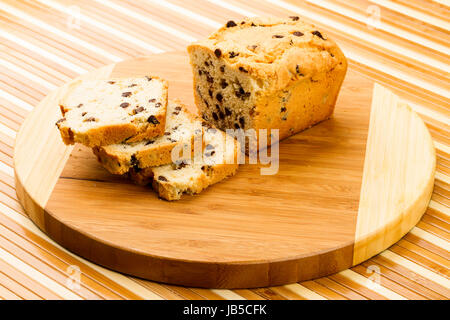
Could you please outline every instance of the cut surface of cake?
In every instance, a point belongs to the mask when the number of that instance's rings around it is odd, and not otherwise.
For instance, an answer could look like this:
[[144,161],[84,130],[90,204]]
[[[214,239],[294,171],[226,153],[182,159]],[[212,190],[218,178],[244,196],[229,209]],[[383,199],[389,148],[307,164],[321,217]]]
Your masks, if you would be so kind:
[[163,135],[153,139],[149,139],[134,143],[124,143],[92,148],[101,164],[110,172],[114,174],[123,174],[128,172],[132,167],[136,170],[144,168],[158,166],[171,163],[172,161],[171,153],[174,147],[183,144],[192,145],[194,133],[196,128],[201,126],[201,119],[184,105],[177,100],[170,100],[167,107],[166,127]]
[[163,134],[165,126],[167,102],[168,86],[166,81],[154,76],[146,76],[148,77],[99,80],[78,80],[71,83],[66,87],[64,95],[59,103],[63,117],[56,123],[60,131],[63,140],[65,144],[81,143],[89,147],[101,146],[125,142],[134,142],[157,137]]

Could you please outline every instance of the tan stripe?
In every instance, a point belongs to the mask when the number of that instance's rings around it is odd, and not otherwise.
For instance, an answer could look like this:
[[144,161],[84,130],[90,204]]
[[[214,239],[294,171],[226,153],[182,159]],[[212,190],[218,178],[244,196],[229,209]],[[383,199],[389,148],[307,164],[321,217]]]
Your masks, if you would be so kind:
[[434,17],[424,13],[390,1],[382,0],[370,0],[370,2],[374,3],[400,13],[407,16],[424,22],[437,27],[442,28],[450,32],[450,23],[441,19]]
[[407,259],[402,257],[399,255],[389,250],[387,250],[379,254],[383,257],[412,271],[418,274],[443,286],[448,289],[450,289],[450,280],[447,279],[415,263],[414,263]]
[[295,284],[291,284],[283,286],[286,289],[291,291],[300,296],[304,297],[305,299],[312,300],[326,300],[326,298],[311,290],[297,283],[293,283]]
[[365,277],[353,271],[349,270],[346,270],[339,273],[340,275],[345,277],[356,283],[369,288],[370,290],[374,291],[387,298],[391,300],[406,300],[406,298],[384,287],[368,278]]

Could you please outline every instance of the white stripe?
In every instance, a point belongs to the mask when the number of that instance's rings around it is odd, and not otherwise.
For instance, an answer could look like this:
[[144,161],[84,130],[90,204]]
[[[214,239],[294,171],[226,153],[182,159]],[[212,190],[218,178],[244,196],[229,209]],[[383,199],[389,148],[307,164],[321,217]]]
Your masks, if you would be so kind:
[[[449,47],[441,45],[435,42],[429,40],[425,38],[399,28],[390,25],[382,21],[380,21],[377,29],[385,31],[396,36],[401,37],[407,40],[415,42],[425,47],[430,48],[434,50],[439,51],[445,54],[450,55],[450,51]],[[358,13],[352,10],[347,9],[331,2],[322,0],[306,0],[307,2],[338,13],[346,16],[356,20],[363,23],[367,23],[367,16]]]
[[67,68],[79,74],[85,73],[87,70],[72,63],[51,53],[20,38],[1,29],[0,30],[0,36],[1,36],[17,44],[34,52]]
[[327,299],[313,291],[297,283],[293,283],[295,284],[284,285],[283,287],[290,291],[294,292],[296,294],[309,300],[327,300]]
[[78,295],[69,290],[60,284],[29,265],[25,263],[8,252],[2,248],[0,248],[0,259],[14,268],[20,271],[29,277],[41,284],[61,297],[65,299],[76,300],[81,300],[82,298]]
[[5,99],[18,106],[27,111],[29,111],[33,110],[34,107],[26,102],[12,95],[7,92],[0,89],[0,97]]
[[430,200],[429,207],[440,212],[444,214],[450,218],[450,208],[443,205],[433,200]]
[[375,69],[384,73],[391,76],[414,85],[420,88],[425,89],[446,98],[450,99],[450,91],[444,88],[436,86],[428,82],[412,76],[406,72],[390,67],[383,63],[373,60],[368,59],[365,57],[353,52],[350,50],[345,50],[342,48],[346,56],[350,59]]
[[450,244],[449,242],[426,231],[420,228],[416,227],[415,227],[409,232],[412,234],[435,245],[445,250],[450,251]]
[[335,29],[362,40],[380,46],[393,52],[399,55],[406,56],[417,61],[447,72],[450,72],[450,66],[426,55],[418,53],[419,52],[398,45],[392,42],[381,39],[359,29],[350,27],[349,26],[329,18],[315,13],[294,5],[278,0],[265,0],[268,2],[283,8],[300,14],[310,19],[318,21],[322,24],[331,26]]
[[[89,23],[97,28],[107,32],[121,38],[127,42],[132,43],[151,52],[156,53],[160,53],[165,52],[161,49],[151,45],[146,42],[134,37],[130,34],[111,27],[107,25],[93,19],[81,13],[80,12],[79,18],[83,21]],[[71,13],[69,8],[56,2],[52,0],[36,0],[52,8],[70,15]]]
[[93,269],[123,287],[143,298],[151,300],[162,299],[161,297],[139,284],[125,276],[101,267],[90,262],[68,251],[52,240],[39,229],[31,220],[16,212],[0,202],[0,212],[23,227],[69,255],[79,261]]
[[252,12],[236,6],[226,2],[227,1],[215,0],[207,0],[210,2],[214,4],[222,7],[231,11],[233,11],[243,15],[247,17],[254,17],[258,15]]
[[435,148],[447,154],[450,154],[450,147],[439,142],[435,141],[434,140],[434,144]]
[[103,49],[99,47],[93,45],[72,35],[65,32],[31,16],[19,10],[4,3],[0,3],[0,9],[5,11],[19,18],[35,25],[45,30],[53,33],[58,36],[67,40],[73,43],[83,47],[96,53],[102,55],[107,58],[114,62],[118,62],[124,59],[110,53]]
[[13,130],[5,125],[1,123],[0,124],[0,132],[1,132],[14,139],[15,139],[16,135],[16,131]]
[[401,99],[406,103],[416,112],[423,115],[433,119],[439,122],[441,122],[445,124],[449,124],[450,122],[450,117],[447,116],[439,112],[435,111],[414,103],[411,100]]
[[219,23],[201,15],[193,12],[183,7],[181,7],[166,1],[154,0],[147,0],[147,1],[163,7],[178,13],[189,17],[204,24],[217,29],[221,27],[223,25]]
[[6,164],[0,161],[0,171],[1,171],[8,175],[12,177],[14,177],[14,172],[13,168]]
[[444,173],[436,172],[435,175],[435,179],[439,180],[447,184],[450,184],[450,178],[446,175],[442,174]]
[[14,64],[6,60],[0,58],[0,65],[13,71],[17,74],[21,75],[37,83],[42,85],[47,88],[51,90],[53,90],[57,88],[58,87],[54,85],[26,70],[21,68]]
[[373,291],[391,300],[407,300],[406,298],[399,294],[385,287],[381,286],[381,284],[377,283],[371,279],[363,276],[349,269],[341,272],[339,274],[345,277],[358,284],[368,288]]
[[142,15],[134,11],[128,9],[124,7],[118,5],[110,1],[100,0],[95,0],[95,1],[111,8],[119,12],[127,15],[133,18],[151,26],[159,29],[170,34],[179,38],[187,41],[192,42],[196,41],[197,39],[187,34],[166,25],[157,21],[151,19],[147,16]]
[[410,18],[416,19],[438,27],[450,31],[450,23],[448,23],[444,20],[440,19],[424,13],[390,1],[382,0],[368,0],[371,2],[387,8],[391,10],[395,11]]
[[432,0],[432,1],[446,6],[450,6],[450,1],[448,0]]
[[245,300],[245,298],[230,290],[224,289],[212,289],[210,290],[223,298],[227,300]]
[[418,274],[443,286],[446,288],[450,288],[450,280],[449,280],[442,276],[419,265],[389,250],[386,250],[380,254],[383,257],[412,271],[413,272]]

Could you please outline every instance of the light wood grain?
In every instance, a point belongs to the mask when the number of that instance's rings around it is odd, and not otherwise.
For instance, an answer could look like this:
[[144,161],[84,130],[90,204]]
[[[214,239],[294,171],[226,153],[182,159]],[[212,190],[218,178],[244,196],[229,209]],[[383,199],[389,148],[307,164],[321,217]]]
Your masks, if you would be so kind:
[[[343,270],[354,263],[353,250],[357,221],[364,221],[371,215],[359,216],[358,210],[362,184],[364,189],[363,170],[367,163],[366,143],[369,125],[370,103],[373,83],[351,70],[343,86],[334,118],[284,141],[280,145],[280,171],[275,176],[259,176],[259,165],[243,165],[236,176],[211,188],[199,196],[187,197],[176,203],[161,201],[147,188],[136,186],[122,178],[109,175],[96,161],[90,150],[77,146],[73,150],[61,144],[54,123],[57,119],[56,92],[45,99],[26,120],[18,136],[15,154],[17,188],[19,197],[33,221],[59,243],[83,257],[113,269],[153,280],[191,286],[232,288],[277,285],[309,279]],[[135,76],[156,73],[170,80],[170,97],[177,97],[192,105],[192,84],[186,55],[182,53],[169,53],[122,62],[93,73],[96,78]],[[407,228],[395,230],[395,237],[379,236],[379,232],[389,234],[390,219],[384,219],[388,226],[373,222],[360,235],[377,233],[376,239],[383,238],[382,246],[393,244],[392,240],[406,232]],[[390,215],[398,220],[416,221],[417,209],[413,218],[399,210]],[[396,120],[419,119],[406,107],[406,113],[396,112]],[[387,133],[395,123],[393,119],[381,131],[378,127],[372,130],[382,135]],[[31,162],[26,151],[32,148],[37,151]],[[357,242],[357,250],[373,244],[369,242]],[[412,137],[419,139],[424,134],[429,139],[427,131],[415,133]],[[410,133],[399,135],[399,140],[409,141]],[[380,117],[378,108],[372,108],[372,117]],[[375,253],[382,248],[377,243]],[[43,118],[42,111],[50,116]]]
[[434,147],[430,136],[422,120],[406,105],[400,102],[398,97],[388,90],[379,85],[375,85],[372,102],[372,107],[369,134],[367,142],[364,170],[355,239],[354,257],[353,264],[357,264],[371,257],[385,249],[397,241],[417,223],[426,209],[433,189],[435,168],[436,161]]

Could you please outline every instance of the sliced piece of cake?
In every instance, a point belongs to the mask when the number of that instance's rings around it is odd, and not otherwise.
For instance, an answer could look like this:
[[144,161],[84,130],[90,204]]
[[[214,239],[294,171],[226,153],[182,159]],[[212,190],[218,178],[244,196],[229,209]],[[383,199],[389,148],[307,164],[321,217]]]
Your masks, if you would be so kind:
[[108,171],[114,174],[123,174],[128,172],[132,167],[137,171],[142,168],[153,167],[162,165],[172,163],[171,153],[175,146],[183,144],[193,145],[193,136],[196,127],[200,128],[201,124],[201,119],[177,100],[173,100],[168,102],[166,121],[166,128],[163,135],[154,139],[141,141],[136,143],[125,143],[92,148],[99,161]]
[[56,122],[65,144],[81,143],[89,147],[99,146],[127,142],[135,142],[158,137],[164,133],[166,116],[168,85],[166,81],[156,77],[147,76],[140,78],[131,78],[100,80],[79,80],[72,83],[66,88],[66,92],[60,101],[60,106],[63,118]]
[[240,149],[238,142],[224,133],[224,132],[214,128],[209,128],[204,130],[203,141],[204,147],[202,153],[196,154],[193,159],[186,160],[179,162],[157,167],[146,168],[141,170],[130,169],[130,178],[138,184],[143,185],[151,183],[154,190],[158,193],[161,198],[168,200],[179,200],[183,194],[197,194],[209,186],[235,174],[238,168],[237,155]]

